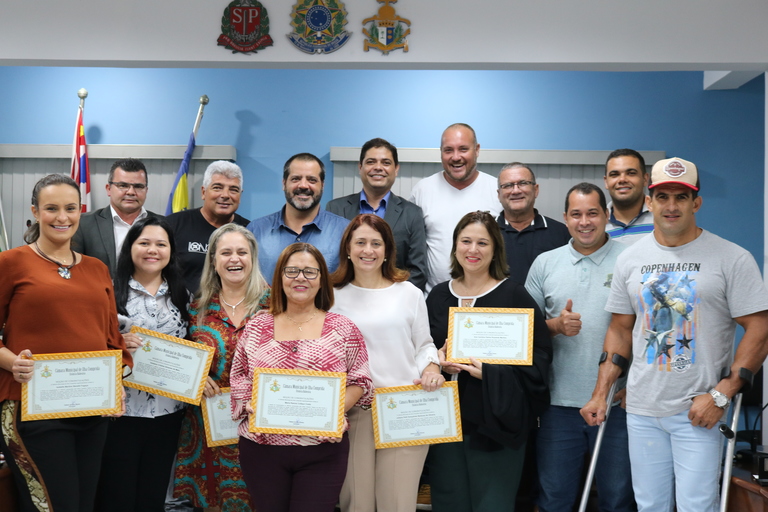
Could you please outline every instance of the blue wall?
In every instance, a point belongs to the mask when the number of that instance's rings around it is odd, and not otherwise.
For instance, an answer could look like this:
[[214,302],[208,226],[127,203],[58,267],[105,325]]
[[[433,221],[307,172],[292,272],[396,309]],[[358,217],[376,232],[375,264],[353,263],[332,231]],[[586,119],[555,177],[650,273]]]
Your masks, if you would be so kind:
[[0,143],[71,143],[77,103],[76,90],[83,86],[89,90],[85,120],[89,144],[186,144],[201,94],[211,97],[198,137],[199,144],[234,145],[247,178],[241,213],[251,219],[277,210],[284,200],[280,188],[280,173],[285,158],[297,152],[309,150],[329,163],[329,146],[356,146],[377,135],[403,147],[437,147],[442,128],[455,121],[467,122],[476,128],[481,145],[486,148],[588,150],[610,150],[619,147],[659,150],[694,161],[701,168],[704,204],[699,216],[699,224],[749,249],[762,263],[763,245],[764,81],[761,77],[734,91],[703,91],[701,72],[627,73],[483,71],[268,70],[194,69],[140,69],[0,67]]

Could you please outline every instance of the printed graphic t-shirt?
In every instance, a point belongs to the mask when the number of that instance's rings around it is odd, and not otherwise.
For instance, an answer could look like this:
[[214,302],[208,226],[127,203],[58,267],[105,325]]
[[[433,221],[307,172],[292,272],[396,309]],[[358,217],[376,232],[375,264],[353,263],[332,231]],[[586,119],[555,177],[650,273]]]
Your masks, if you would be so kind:
[[695,396],[706,393],[718,383],[722,369],[731,365],[736,324],[733,319],[768,309],[768,295],[755,260],[746,250],[705,230],[694,241],[679,247],[661,246],[652,235],[640,240],[620,255],[617,261],[606,310],[613,313],[636,315],[633,333],[633,359],[628,378],[627,411],[634,414],[661,417],[674,415],[689,409]]

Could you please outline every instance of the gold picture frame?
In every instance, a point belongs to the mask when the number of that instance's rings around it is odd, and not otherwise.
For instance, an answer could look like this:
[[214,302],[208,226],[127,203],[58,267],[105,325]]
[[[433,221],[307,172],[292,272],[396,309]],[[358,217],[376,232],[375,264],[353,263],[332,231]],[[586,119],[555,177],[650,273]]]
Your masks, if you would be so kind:
[[[144,345],[138,348],[134,354],[134,368],[131,374],[123,379],[123,385],[128,387],[163,396],[195,405],[199,405],[202,398],[203,391],[209,372],[215,349],[207,345],[175,337],[140,327],[135,326],[129,331],[138,334],[143,338]],[[156,351],[160,356],[173,358],[177,361],[165,360],[163,364],[144,362],[142,356],[154,350],[151,344],[153,340],[163,348]],[[164,377],[180,379],[190,376],[189,383],[181,381],[178,386],[177,392],[162,387]],[[173,353],[169,352],[168,347],[173,347]]]
[[[237,444],[239,437],[237,434],[237,427],[240,423],[231,419],[230,390],[229,386],[220,388],[221,394],[210,398],[203,397],[201,401],[201,407],[207,446],[210,447]],[[229,418],[234,425],[235,437],[222,437],[212,422],[222,420],[221,415],[216,414],[216,410],[220,410],[222,402],[226,406],[226,410],[229,414]]]
[[[417,385],[380,388],[375,389],[372,412],[375,445],[375,449],[457,442],[463,441],[463,436],[459,402],[458,381],[448,381],[435,391],[427,392]],[[398,413],[404,415],[403,419],[395,415],[394,410],[406,406]],[[419,417],[413,414],[417,407],[421,408],[417,411],[424,414]],[[425,408],[425,401],[435,401]],[[421,432],[422,427],[425,431]]]
[[470,356],[483,363],[514,365],[533,365],[533,332],[534,310],[530,308],[495,308],[451,307],[449,311],[449,321],[446,345],[446,361],[470,364]]
[[[343,372],[331,372],[268,368],[257,368],[254,372],[251,403],[254,413],[249,416],[249,432],[312,436],[342,437],[344,432],[346,380],[347,374]],[[301,411],[303,413],[316,413],[314,417],[304,415],[305,421],[313,423],[314,427],[297,427],[303,421],[296,415],[292,416],[288,413]],[[290,391],[280,396],[268,393],[278,393],[286,390]],[[291,420],[277,419],[287,417],[296,418]],[[322,426],[318,428],[318,422],[322,422]],[[315,384],[309,388],[310,383]]]
[[[22,383],[21,389],[22,421],[120,414],[122,410],[122,350],[106,350],[104,351],[74,352],[47,354],[35,354],[32,359],[35,363],[33,378],[28,382]],[[78,408],[78,400],[90,403]]]

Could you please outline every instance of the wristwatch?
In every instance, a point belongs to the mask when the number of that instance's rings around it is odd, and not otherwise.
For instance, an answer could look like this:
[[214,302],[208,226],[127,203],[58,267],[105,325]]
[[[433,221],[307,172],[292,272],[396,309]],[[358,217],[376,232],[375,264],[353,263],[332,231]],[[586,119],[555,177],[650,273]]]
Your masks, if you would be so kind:
[[724,394],[720,392],[713,388],[708,392],[713,398],[716,406],[722,409],[726,409],[730,403],[730,399]]

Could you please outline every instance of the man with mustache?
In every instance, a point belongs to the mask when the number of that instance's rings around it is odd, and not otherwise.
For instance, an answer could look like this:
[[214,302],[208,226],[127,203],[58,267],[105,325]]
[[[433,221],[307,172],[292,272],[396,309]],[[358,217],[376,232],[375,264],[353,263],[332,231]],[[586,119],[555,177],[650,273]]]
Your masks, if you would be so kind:
[[317,157],[309,153],[299,153],[289,158],[284,166],[282,185],[287,204],[279,211],[252,221],[247,227],[254,233],[259,245],[259,263],[265,278],[271,286],[277,260],[282,250],[289,245],[296,242],[307,242],[318,248],[325,258],[330,272],[334,272],[338,265],[339,243],[349,220],[319,208],[325,180],[324,163]]
[[246,227],[249,221],[236,213],[241,199],[243,180],[242,169],[232,162],[222,160],[211,163],[206,169],[201,190],[203,206],[197,209],[180,211],[167,217],[167,221],[173,230],[176,248],[187,288],[192,293],[197,292],[207,252],[210,235],[218,228],[228,223],[235,223]]
[[362,186],[361,192],[331,200],[325,207],[328,211],[351,220],[359,214],[374,214],[384,219],[392,229],[396,247],[396,267],[410,271],[409,281],[424,291],[426,287],[427,275],[426,238],[422,208],[394,194],[391,190],[400,169],[397,148],[384,139],[375,138],[368,141],[362,146],[358,165]]

